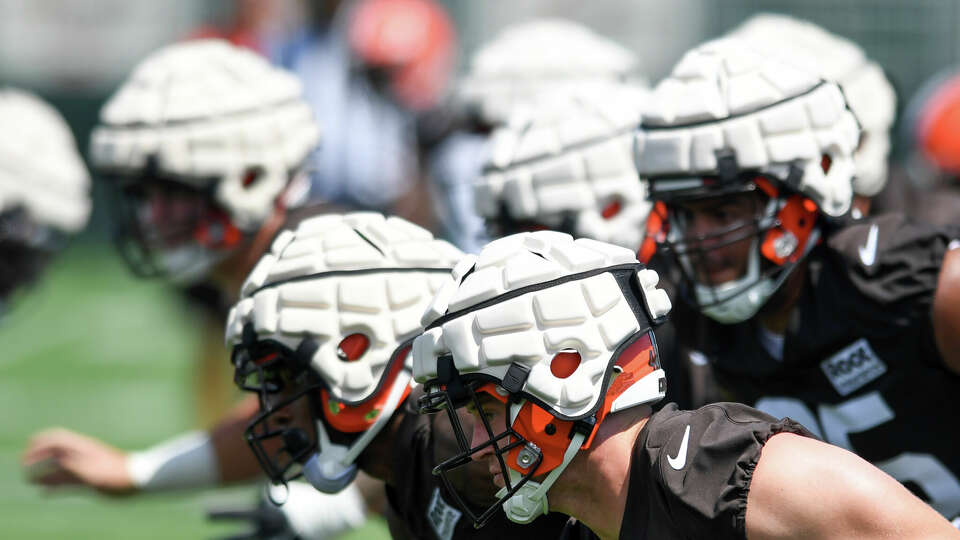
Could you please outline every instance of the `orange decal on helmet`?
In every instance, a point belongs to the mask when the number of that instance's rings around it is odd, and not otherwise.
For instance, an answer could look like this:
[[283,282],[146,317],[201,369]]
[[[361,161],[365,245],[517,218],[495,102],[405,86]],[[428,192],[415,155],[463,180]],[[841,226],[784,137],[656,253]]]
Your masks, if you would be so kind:
[[[769,230],[764,237],[761,247],[761,252],[766,259],[778,265],[782,265],[788,262],[795,262],[805,252],[805,248],[818,217],[817,206],[813,201],[800,195],[791,195],[777,214],[777,225]],[[777,198],[778,190],[767,178],[758,177],[753,180],[758,188],[771,198]],[[788,234],[793,236],[791,243],[795,243],[790,250],[786,251]]]
[[665,203],[657,201],[648,216],[645,229],[646,231],[645,237],[637,256],[638,260],[646,264],[650,261],[655,254],[657,249],[657,241],[663,241],[666,237],[667,211]]
[[193,235],[195,241],[205,248],[212,249],[229,249],[234,247],[239,244],[242,239],[243,235],[239,229],[232,222],[228,214],[222,211],[217,210],[210,215],[209,218],[201,222],[195,229]]

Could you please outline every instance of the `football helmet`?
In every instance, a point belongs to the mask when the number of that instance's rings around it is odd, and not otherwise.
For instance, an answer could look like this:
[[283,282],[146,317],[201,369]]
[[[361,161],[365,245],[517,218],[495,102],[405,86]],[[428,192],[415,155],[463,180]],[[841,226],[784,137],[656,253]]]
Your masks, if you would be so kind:
[[370,213],[318,216],[303,221],[295,231],[283,231],[250,273],[242,288],[240,301],[231,309],[226,328],[226,343],[231,347],[237,385],[260,396],[261,412],[248,427],[245,437],[272,483],[284,483],[301,475],[317,489],[329,493],[340,491],[356,477],[358,457],[383,428],[410,391],[412,357],[408,357],[411,341],[420,331],[420,317],[434,292],[450,279],[449,271],[462,253],[447,242],[434,239],[429,232],[399,218]]
[[[665,391],[664,372],[660,367],[652,327],[665,320],[671,306],[665,291],[656,288],[659,276],[639,263],[631,250],[554,231],[515,234],[489,243],[478,255],[467,255],[453,268],[453,280],[443,285],[424,315],[425,332],[413,341],[414,378],[425,385],[419,408],[424,413],[447,411],[461,451],[434,469],[478,528],[501,507],[514,522],[527,523],[549,510],[546,494],[579,450],[588,448],[605,417],[613,412],[662,399]],[[506,485],[497,493],[498,501],[478,514],[471,509],[449,478],[451,471],[470,462],[473,454],[491,447]],[[473,446],[459,421],[456,409],[472,405],[481,409],[478,395],[485,393],[504,405],[508,421],[504,432],[495,433],[485,415],[480,415],[489,440]]]
[[731,35],[748,43],[755,49],[839,84],[847,102],[860,124],[862,131],[854,157],[857,172],[852,182],[855,195],[870,197],[877,195],[886,185],[888,164],[887,160],[891,147],[890,132],[896,116],[897,100],[896,92],[880,65],[868,58],[861,47],[848,39],[830,33],[813,23],[784,15],[766,13],[754,16],[732,31]]
[[911,179],[919,188],[928,189],[935,187],[944,180],[956,181],[960,176],[960,68],[952,66],[936,74],[924,83],[907,104],[902,124],[902,142],[909,151],[907,167]]
[[[681,292],[706,315],[722,323],[741,322],[753,316],[786,279],[793,269],[815,246],[827,221],[845,216],[851,208],[855,164],[853,156],[859,139],[859,126],[838,85],[759,52],[738,39],[728,38],[705,43],[685,55],[666,79],[656,86],[635,142],[638,173],[648,179],[651,198],[657,203],[648,221],[647,242],[656,244],[656,250],[643,246],[645,255],[661,249],[674,258],[686,282]],[[723,225],[707,233],[692,234],[682,205],[703,200],[712,205],[743,193],[760,193],[754,217]],[[750,241],[748,260],[741,276],[718,283],[702,279],[705,271],[716,259],[719,248]]]
[[460,104],[487,125],[496,126],[506,123],[517,108],[530,105],[537,96],[549,92],[570,92],[586,83],[591,84],[598,81],[642,83],[637,56],[626,48],[577,23],[560,19],[538,19],[510,26],[478,50],[472,57],[467,75],[459,82],[456,97]]
[[456,56],[456,37],[454,25],[442,4],[432,0],[361,0],[350,7],[347,28],[347,40],[357,61],[372,77],[374,83],[385,83],[393,97],[402,105],[415,111],[421,111],[437,106],[447,89]]
[[508,125],[496,130],[492,137],[492,154],[482,176],[474,185],[475,205],[494,237],[532,230],[550,229],[614,244],[636,251],[643,241],[644,225],[651,206],[646,199],[646,186],[638,177],[633,161],[633,133],[641,120],[641,108],[648,90],[643,86],[610,82],[585,85],[573,92],[557,92],[545,98],[539,106],[515,111]]
[[86,225],[91,209],[90,178],[76,147],[76,143],[67,124],[55,109],[31,93],[11,88],[0,88],[0,125],[5,126],[0,132],[0,308],[14,290],[35,278],[52,254],[63,245],[66,235],[78,232]]
[[[637,72],[637,58],[630,51],[578,24],[564,20],[544,19],[512,25],[480,48],[471,59],[469,72],[460,80],[454,99],[455,121],[464,132],[448,138],[435,155],[434,167],[441,198],[441,221],[472,251],[478,251],[487,236],[483,230],[485,224],[494,238],[536,227],[562,228],[574,234],[586,234],[607,241],[610,223],[591,208],[595,198],[623,231],[643,199],[630,163],[628,135],[621,127],[640,116],[635,110],[642,99],[631,100],[627,94],[644,92],[646,85]],[[568,159],[573,163],[567,170],[554,170],[549,180],[538,177],[532,189],[550,202],[538,205],[530,192],[521,207],[504,210],[503,176],[528,176],[528,170]],[[532,160],[515,160],[516,153],[534,150]],[[599,136],[623,136],[618,141],[603,145]],[[586,159],[570,145],[587,144]],[[490,173],[477,180],[486,165]],[[574,230],[577,221],[585,231]],[[591,167],[585,171],[582,161]]]
[[182,281],[200,277],[213,265],[256,234],[265,222],[287,207],[304,201],[310,187],[302,165],[319,141],[319,129],[296,78],[253,53],[219,40],[200,40],[176,44],[157,51],[143,61],[103,107],[91,141],[91,159],[96,169],[111,180],[119,195],[119,238],[121,250],[133,269],[143,275],[167,274]]

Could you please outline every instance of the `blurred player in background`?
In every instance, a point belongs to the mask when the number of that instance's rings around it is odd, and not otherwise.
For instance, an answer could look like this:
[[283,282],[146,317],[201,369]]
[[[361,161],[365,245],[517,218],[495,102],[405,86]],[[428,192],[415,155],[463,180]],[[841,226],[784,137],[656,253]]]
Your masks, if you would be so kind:
[[199,382],[205,396],[199,407],[215,416],[230,399],[220,388],[221,365],[211,359],[222,357],[216,325],[224,320],[237,285],[284,221],[288,209],[304,203],[309,195],[309,179],[304,163],[319,142],[319,129],[301,96],[300,83],[288,73],[272,68],[261,57],[218,41],[197,41],[169,47],[144,60],[101,111],[101,123],[91,138],[92,163],[108,179],[115,195],[117,243],[128,265],[141,277],[164,277],[187,288],[188,294],[206,308],[209,323],[206,370]]
[[324,144],[312,159],[314,197],[350,207],[387,211],[426,225],[430,225],[432,212],[417,157],[417,118],[424,112],[438,105],[446,90],[456,53],[455,29],[445,9],[434,0],[362,0],[355,2],[334,1],[311,1],[307,5],[308,23],[290,37],[273,44],[270,50],[275,61],[294,72],[304,84],[304,94],[325,130]]
[[882,201],[887,208],[904,212],[938,224],[960,224],[960,126],[960,70],[952,66],[936,74],[923,84],[906,106],[900,130],[905,153],[905,164],[900,181]]
[[[429,166],[435,189],[435,206],[441,226],[447,236],[468,252],[477,252],[489,237],[482,219],[501,211],[500,207],[489,208],[489,196],[474,208],[474,184],[479,181],[483,167],[493,155],[499,158],[494,165],[505,166],[517,156],[509,141],[498,143],[491,135],[494,129],[510,125],[505,131],[522,134],[535,119],[553,124],[562,121],[564,114],[585,119],[586,125],[564,134],[565,141],[537,141],[545,146],[532,151],[556,152],[573,138],[579,143],[589,140],[596,130],[608,129],[610,120],[597,113],[606,88],[635,88],[638,93],[645,87],[636,55],[618,44],[575,22],[557,19],[539,19],[510,26],[477,50],[471,58],[467,72],[458,83],[448,107],[449,118],[443,129],[430,135]],[[596,188],[603,199],[613,199],[609,176],[620,176],[624,172],[611,170],[624,166],[623,160],[615,157],[599,174],[606,177],[608,186]],[[519,222],[532,217],[529,201],[516,201],[517,205],[528,204],[512,217]],[[572,202],[551,201],[557,214],[566,209],[555,205]],[[589,196],[585,200],[573,202],[576,206],[593,203]],[[635,181],[629,190],[631,195],[637,192]],[[591,170],[580,175],[597,175],[599,171]],[[491,232],[495,237],[505,231],[496,230]],[[621,122],[621,112],[615,122]]]
[[17,89],[0,87],[0,125],[5,126],[0,132],[0,319],[9,308],[19,292],[37,279],[52,258],[64,245],[68,236],[77,233],[85,226],[91,211],[90,178],[76,147],[76,143],[66,123],[56,110],[33,94]]
[[894,213],[847,222],[852,206],[859,126],[838,85],[769,56],[734,37],[705,44],[687,53],[656,89],[637,139],[638,171],[649,180],[659,227],[649,232],[682,277],[675,316],[676,326],[689,330],[677,336],[707,356],[727,396],[779,417],[789,416],[832,444],[854,451],[907,486],[942,514],[951,518],[960,512],[960,461],[951,438],[956,418],[948,412],[960,385],[960,250],[950,250],[960,231],[935,228]]
[[[545,78],[543,86],[526,103],[518,100],[519,93],[511,94],[518,103],[507,105],[493,98],[504,97],[506,82],[486,102],[493,111],[512,109],[508,122],[493,132],[489,142],[490,152],[482,174],[471,182],[475,210],[483,219],[487,232],[496,237],[527,231],[550,229],[585,238],[613,243],[649,259],[655,251],[655,246],[644,243],[646,221],[652,205],[646,198],[646,183],[637,175],[633,152],[634,131],[641,121],[642,111],[649,101],[649,89],[635,77],[578,78],[572,71],[569,82],[559,77]],[[674,348],[673,324],[668,321],[656,329],[660,353],[667,359],[668,399],[687,408],[692,403],[691,372],[686,362],[678,363],[670,352]],[[591,41],[599,53],[611,44]],[[612,55],[610,63],[615,65],[626,53]],[[589,50],[588,45],[570,46],[573,51]],[[665,266],[654,263],[652,267],[662,273]],[[559,35],[555,42],[570,43]]]
[[[890,133],[896,114],[897,98],[894,88],[879,65],[868,58],[861,47],[848,39],[831,33],[808,21],[780,14],[762,13],[751,17],[727,34],[748,43],[754,48],[785,63],[799,67],[824,79],[838,83],[843,92],[847,103],[862,128],[854,155],[856,174],[853,179],[854,198],[851,216],[861,217],[870,213],[873,199],[881,194],[888,184],[888,160],[891,146]],[[692,350],[686,353],[690,360],[693,405],[698,405],[722,398],[706,358],[700,351]],[[656,251],[652,239],[648,246],[648,255]]]
[[[399,218],[368,213],[314,217],[281,234],[244,283],[240,300],[232,310],[226,330],[239,387],[258,394],[261,412],[245,435],[271,481],[281,485],[301,475],[318,490],[334,494],[351,485],[359,470],[386,481],[391,531],[394,537],[434,539],[556,537],[566,528],[567,516],[553,514],[532,530],[515,526],[500,515],[489,530],[477,531],[455,506],[432,470],[437,458],[454,453],[458,445],[448,422],[416,414],[417,389],[412,389],[410,343],[420,332],[420,317],[435,293],[451,284],[450,270],[463,254],[447,242],[435,240],[429,232]],[[479,481],[486,478],[486,467],[476,462],[465,475],[457,477],[458,487],[480,483],[469,500],[480,506],[495,501],[493,486]]]
[[[310,185],[304,163],[319,142],[320,132],[310,109],[301,96],[301,85],[291,74],[273,67],[258,55],[217,40],[200,40],[169,46],[146,58],[101,110],[101,124],[92,135],[92,162],[115,190],[119,247],[129,265],[140,276],[164,277],[181,286],[203,304],[206,321],[201,361],[206,371],[200,377],[201,410],[223,411],[233,396],[215,391],[226,376],[220,367],[226,354],[221,343],[227,307],[245,275],[289,216],[287,212],[306,201]],[[242,442],[243,431],[257,409],[256,400],[245,399],[208,431],[188,433],[140,452],[127,452],[65,429],[43,431],[31,439],[22,461],[34,470],[33,482],[49,486],[85,485],[110,495],[208,487],[255,479],[260,470]],[[291,504],[283,517],[301,528],[298,532],[318,539],[357,525],[363,520],[363,501],[355,491],[336,498],[298,491],[297,496],[312,498],[311,504]],[[291,511],[318,506],[301,517]]]

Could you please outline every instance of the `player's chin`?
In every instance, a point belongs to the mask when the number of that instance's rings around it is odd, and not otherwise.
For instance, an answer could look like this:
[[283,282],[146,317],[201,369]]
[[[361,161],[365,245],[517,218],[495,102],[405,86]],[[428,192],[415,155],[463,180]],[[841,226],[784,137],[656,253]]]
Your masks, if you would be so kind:
[[505,482],[503,476],[500,472],[495,472],[493,475],[493,482],[496,487],[501,488],[505,488]]

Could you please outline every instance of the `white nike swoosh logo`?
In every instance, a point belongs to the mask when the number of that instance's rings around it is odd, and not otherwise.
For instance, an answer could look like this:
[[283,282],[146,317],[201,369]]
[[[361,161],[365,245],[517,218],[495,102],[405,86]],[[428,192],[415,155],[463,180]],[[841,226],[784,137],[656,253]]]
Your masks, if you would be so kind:
[[866,243],[858,248],[861,261],[867,266],[871,266],[875,262],[876,258],[878,230],[878,226],[873,223],[869,231]]
[[676,470],[681,470],[684,466],[686,462],[687,453],[690,431],[690,425],[687,425],[685,431],[679,450],[676,456],[674,457],[667,456],[667,461],[672,468]]

